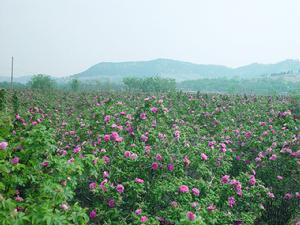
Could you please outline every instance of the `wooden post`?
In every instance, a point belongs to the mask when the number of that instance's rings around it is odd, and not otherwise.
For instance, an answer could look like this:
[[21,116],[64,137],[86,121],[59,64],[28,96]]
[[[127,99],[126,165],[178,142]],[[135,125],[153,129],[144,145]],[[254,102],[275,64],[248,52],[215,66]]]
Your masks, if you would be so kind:
[[11,90],[13,90],[13,71],[14,61],[14,57],[12,57],[11,62]]

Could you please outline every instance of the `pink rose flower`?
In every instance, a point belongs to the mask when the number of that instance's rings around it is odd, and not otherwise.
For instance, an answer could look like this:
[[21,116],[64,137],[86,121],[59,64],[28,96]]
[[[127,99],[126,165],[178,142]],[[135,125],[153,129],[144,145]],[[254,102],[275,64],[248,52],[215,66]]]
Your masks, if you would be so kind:
[[224,175],[221,179],[221,183],[224,184],[228,183],[230,178],[230,176],[228,175]]
[[138,183],[144,183],[144,180],[139,178],[135,178],[135,182]]
[[144,120],[147,118],[146,113],[141,113],[140,116],[141,119]]
[[202,153],[201,154],[201,159],[205,161],[209,158],[208,157],[206,154]]
[[7,148],[8,144],[7,142],[3,141],[4,142],[0,142],[0,150],[5,150]]
[[176,208],[178,205],[176,201],[173,201],[169,204],[174,208]]
[[48,167],[49,166],[49,162],[45,161],[40,164],[40,165],[44,167]]
[[282,180],[284,178],[281,176],[277,176],[278,181],[279,180]]
[[107,123],[109,122],[111,117],[108,115],[107,114],[104,118],[104,122]]
[[136,160],[138,157],[139,156],[135,153],[132,153],[130,156],[131,161],[132,160]]
[[199,196],[200,194],[200,190],[197,188],[192,188],[192,192],[195,196]]
[[95,209],[91,211],[89,215],[90,219],[92,219],[96,218],[97,214],[96,213],[96,209]]
[[228,198],[228,204],[230,208],[234,208],[233,207],[235,204],[235,200],[233,196],[232,196]]
[[272,192],[268,192],[267,195],[271,198],[275,198],[275,196]]
[[186,193],[190,191],[189,190],[188,186],[184,185],[182,185],[179,187],[179,191],[182,193]]
[[64,203],[60,205],[60,208],[64,210],[65,211],[66,211],[70,208],[69,207],[66,203]]
[[96,189],[97,185],[95,182],[91,182],[89,185],[89,189],[91,190]]
[[81,151],[81,147],[80,146],[76,146],[73,151],[74,154],[75,152],[75,154],[80,152]]
[[116,188],[117,192],[119,193],[123,193],[124,191],[124,186],[122,184],[118,184]]
[[145,151],[145,153],[149,154],[151,150],[151,146],[150,145],[146,145],[144,149]]
[[143,224],[144,222],[148,221],[148,217],[146,216],[142,216],[140,220]]
[[104,134],[104,141],[107,142],[110,140],[110,135],[106,134],[105,136]]
[[108,164],[110,162],[110,158],[107,156],[103,156],[102,159],[103,159],[105,164]]
[[103,174],[103,178],[105,178],[109,177],[109,172],[108,171],[104,171]]
[[268,159],[274,161],[277,159],[277,155],[275,154],[274,154]]
[[252,186],[256,184],[256,179],[254,175],[251,175],[250,177],[249,184]]
[[114,208],[115,207],[115,203],[114,199],[110,199],[109,201],[108,199],[108,205],[110,208]]
[[17,202],[21,202],[25,200],[24,199],[18,195],[17,196],[15,199]]
[[289,200],[293,198],[291,197],[293,197],[291,193],[286,193],[284,196],[285,201],[286,200]]
[[157,161],[161,161],[163,159],[161,155],[159,154],[157,154],[155,158]]
[[140,215],[142,213],[142,209],[138,208],[140,209],[135,210],[135,214],[138,215]]
[[14,157],[11,161],[11,163],[15,165],[19,163],[20,160],[19,157]]
[[157,170],[159,166],[157,162],[153,162],[151,167],[153,170]]
[[191,162],[188,157],[189,156],[184,156],[184,157],[183,161],[185,166],[188,167],[189,166]]
[[212,204],[208,206],[207,209],[208,211],[212,211],[216,209],[216,206]]
[[187,219],[191,221],[194,221],[196,218],[196,216],[193,212],[189,211],[188,211],[186,215]]
[[148,136],[144,134],[140,136],[142,137],[140,138],[142,142],[147,142],[148,140]]
[[174,165],[172,164],[168,164],[167,168],[168,168],[169,171],[173,171],[174,169]]
[[127,158],[129,158],[131,156],[131,152],[129,151],[125,151],[124,153],[124,157]]
[[152,111],[150,112],[157,113],[158,111],[159,110],[155,107],[152,107],[150,110]]
[[200,204],[197,202],[193,202],[192,204],[191,202],[191,207],[194,208],[195,208]]

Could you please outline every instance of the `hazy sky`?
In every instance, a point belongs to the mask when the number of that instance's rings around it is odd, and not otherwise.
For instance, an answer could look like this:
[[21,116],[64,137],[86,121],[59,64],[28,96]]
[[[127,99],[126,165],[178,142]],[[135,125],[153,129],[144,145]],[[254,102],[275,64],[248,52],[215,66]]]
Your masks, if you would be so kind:
[[289,58],[300,59],[300,0],[295,0],[0,0],[0,75],[10,75],[10,56],[15,56],[15,73],[19,75],[25,75],[37,73],[44,73],[57,76],[68,75],[80,72],[101,61],[117,61],[146,60],[158,58],[170,58],[205,64],[221,64],[234,67],[255,62],[272,63]]

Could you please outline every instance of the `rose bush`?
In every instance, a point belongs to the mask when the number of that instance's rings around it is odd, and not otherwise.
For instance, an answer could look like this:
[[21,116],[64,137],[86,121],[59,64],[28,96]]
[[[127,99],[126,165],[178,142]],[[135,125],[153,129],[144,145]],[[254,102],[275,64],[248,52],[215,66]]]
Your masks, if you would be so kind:
[[123,93],[75,93],[59,92],[48,95],[38,92],[25,91],[17,93],[19,102],[18,113],[12,120],[13,106],[8,105],[8,110],[2,113],[7,120],[1,119],[0,124],[7,124],[6,128],[7,132],[2,132],[0,138],[0,221],[6,224],[204,224],[284,224],[291,219],[296,222],[300,195],[299,155],[299,120],[294,115],[292,101],[287,97],[232,96],[222,95],[192,95],[180,93],[152,96],[141,96]]

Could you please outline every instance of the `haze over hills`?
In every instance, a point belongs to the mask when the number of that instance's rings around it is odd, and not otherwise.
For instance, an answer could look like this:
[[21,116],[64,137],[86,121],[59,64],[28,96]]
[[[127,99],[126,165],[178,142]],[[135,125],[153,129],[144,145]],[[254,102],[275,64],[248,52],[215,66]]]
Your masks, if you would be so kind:
[[[28,75],[26,76],[14,76],[14,82],[22,83],[24,84],[31,80],[32,75]],[[10,82],[10,78],[11,80],[10,76],[0,76],[0,82]]]
[[232,68],[219,65],[210,65],[198,64],[174,60],[168,59],[156,59],[154,60],[146,61],[124,62],[119,62],[115,63],[111,62],[101,62],[80,73],[71,76],[72,78],[76,78],[80,80],[101,80],[120,81],[125,77],[141,77],[158,76],[177,79],[175,81],[191,80],[195,79],[227,77],[228,78],[242,78],[246,79],[255,78],[266,76],[273,74],[287,73],[292,74],[300,74],[300,60],[287,60],[274,64],[260,64],[256,63],[236,68]]
[[[95,65],[80,73],[69,76],[61,77],[57,77],[53,76],[53,78],[59,82],[66,82],[75,78],[82,81],[89,80],[95,80],[117,82],[121,82],[124,77],[137,77],[141,78],[145,77],[158,76],[166,78],[172,78],[179,82],[186,80],[188,80],[222,78],[238,78],[247,79],[269,77],[283,78],[288,77],[289,81],[295,79],[300,81],[300,61],[292,59],[285,60],[274,64],[263,64],[255,63],[235,68],[228,67],[220,65],[213,65],[199,64],[169,59],[154,59],[156,60],[142,61],[120,62],[102,62]],[[30,80],[32,75],[28,75],[26,76],[15,76],[14,80],[15,82],[26,83]],[[6,81],[9,82],[11,77],[7,76],[0,76],[0,82]]]

